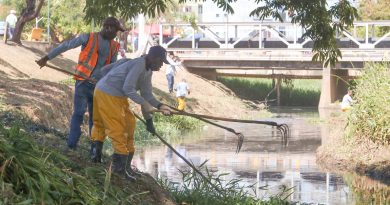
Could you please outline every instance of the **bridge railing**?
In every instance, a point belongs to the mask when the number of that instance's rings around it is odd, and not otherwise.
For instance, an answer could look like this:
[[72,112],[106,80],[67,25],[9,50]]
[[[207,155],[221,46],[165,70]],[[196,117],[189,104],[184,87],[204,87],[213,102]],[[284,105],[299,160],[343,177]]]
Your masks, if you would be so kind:
[[[186,60],[219,60],[242,61],[311,61],[313,54],[310,48],[304,49],[290,49],[286,48],[272,49],[220,49],[216,48],[212,49],[186,49],[168,48],[169,51],[174,51],[181,59]],[[342,55],[343,56],[340,61],[366,62],[371,61],[390,61],[390,49],[364,49],[352,48],[350,49],[341,49]]]
[[[210,22],[206,23],[198,23],[194,28],[191,24],[185,23],[166,24],[166,23],[160,24],[159,43],[169,48],[174,42],[183,40],[190,41],[191,45],[187,48],[198,48],[201,41],[207,39],[213,43],[215,47],[224,49],[227,48],[235,48],[241,42],[246,41],[249,48],[265,48],[264,40],[270,40],[279,41],[283,47],[291,49],[299,48],[303,48],[312,40],[307,38],[303,38],[304,29],[297,24],[273,22]],[[384,41],[389,41],[390,32],[390,21],[368,21],[366,22],[355,22],[351,28],[345,31],[338,32],[336,37],[340,39],[345,39],[353,43],[355,47],[363,49],[370,49],[378,47],[383,47],[390,48],[390,43],[384,44]],[[163,31],[168,29],[171,36],[163,36]],[[251,45],[253,41],[257,41],[256,45]],[[380,30],[386,31],[377,35]]]

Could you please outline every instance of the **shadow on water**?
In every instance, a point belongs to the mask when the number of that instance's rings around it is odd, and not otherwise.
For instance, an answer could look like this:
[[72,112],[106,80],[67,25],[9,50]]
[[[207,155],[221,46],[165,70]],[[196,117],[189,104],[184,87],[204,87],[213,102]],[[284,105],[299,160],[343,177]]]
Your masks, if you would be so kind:
[[[291,188],[292,193],[289,197],[290,201],[297,202],[323,204],[365,204],[360,201],[367,199],[358,193],[359,186],[353,186],[357,180],[329,172],[323,172],[316,163],[316,150],[328,137],[328,131],[324,130],[326,126],[321,126],[317,109],[313,108],[276,108],[271,110],[275,113],[275,120],[281,123],[286,123],[290,126],[291,135],[287,142],[283,141],[278,131],[274,128],[262,125],[231,123],[223,124],[245,134],[245,141],[239,154],[235,153],[237,139],[235,135],[220,129],[207,125],[198,133],[192,133],[179,143],[173,144],[174,149],[198,166],[207,159],[209,169],[221,173],[229,173],[224,180],[241,179],[242,185],[248,185],[257,184],[257,189],[250,193],[258,197],[265,199],[278,193],[282,187]],[[134,163],[139,169],[152,174],[157,177],[165,177],[174,182],[181,183],[181,176],[179,170],[188,169],[187,165],[169,149],[164,146],[154,146],[141,149],[135,156]],[[377,193],[384,202],[388,195],[388,186],[384,186],[384,191],[370,189],[372,193]],[[360,176],[358,180],[363,180]]]

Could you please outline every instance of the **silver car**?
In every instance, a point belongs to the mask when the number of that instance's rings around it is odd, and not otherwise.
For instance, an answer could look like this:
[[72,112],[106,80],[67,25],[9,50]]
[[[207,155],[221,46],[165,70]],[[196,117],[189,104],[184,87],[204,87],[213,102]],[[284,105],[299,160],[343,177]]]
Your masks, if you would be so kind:
[[5,21],[0,21],[0,35],[4,35],[5,31]]

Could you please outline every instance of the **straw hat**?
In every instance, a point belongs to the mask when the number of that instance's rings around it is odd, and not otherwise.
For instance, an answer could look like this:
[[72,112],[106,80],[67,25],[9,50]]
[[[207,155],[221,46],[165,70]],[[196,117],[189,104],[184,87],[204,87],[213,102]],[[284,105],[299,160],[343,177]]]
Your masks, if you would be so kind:
[[16,14],[16,11],[14,10],[10,10],[11,15],[12,14]]

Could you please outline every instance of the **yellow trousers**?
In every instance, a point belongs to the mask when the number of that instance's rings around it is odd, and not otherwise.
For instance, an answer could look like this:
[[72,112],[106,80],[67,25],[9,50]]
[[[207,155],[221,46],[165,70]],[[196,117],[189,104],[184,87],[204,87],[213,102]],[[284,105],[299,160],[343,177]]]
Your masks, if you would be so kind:
[[107,134],[111,138],[113,147],[115,153],[120,154],[127,154],[135,151],[134,142],[134,134],[136,123],[135,118],[133,114],[129,109],[129,103],[126,97],[118,97],[109,95],[95,88],[93,100],[93,117],[92,140],[95,141],[99,141],[103,142]]
[[180,97],[176,98],[178,99],[178,108],[177,109],[181,111],[183,111],[185,108],[186,103],[185,102],[185,97]]
[[344,113],[345,112],[349,111],[352,107],[350,106],[342,106],[341,109]]

